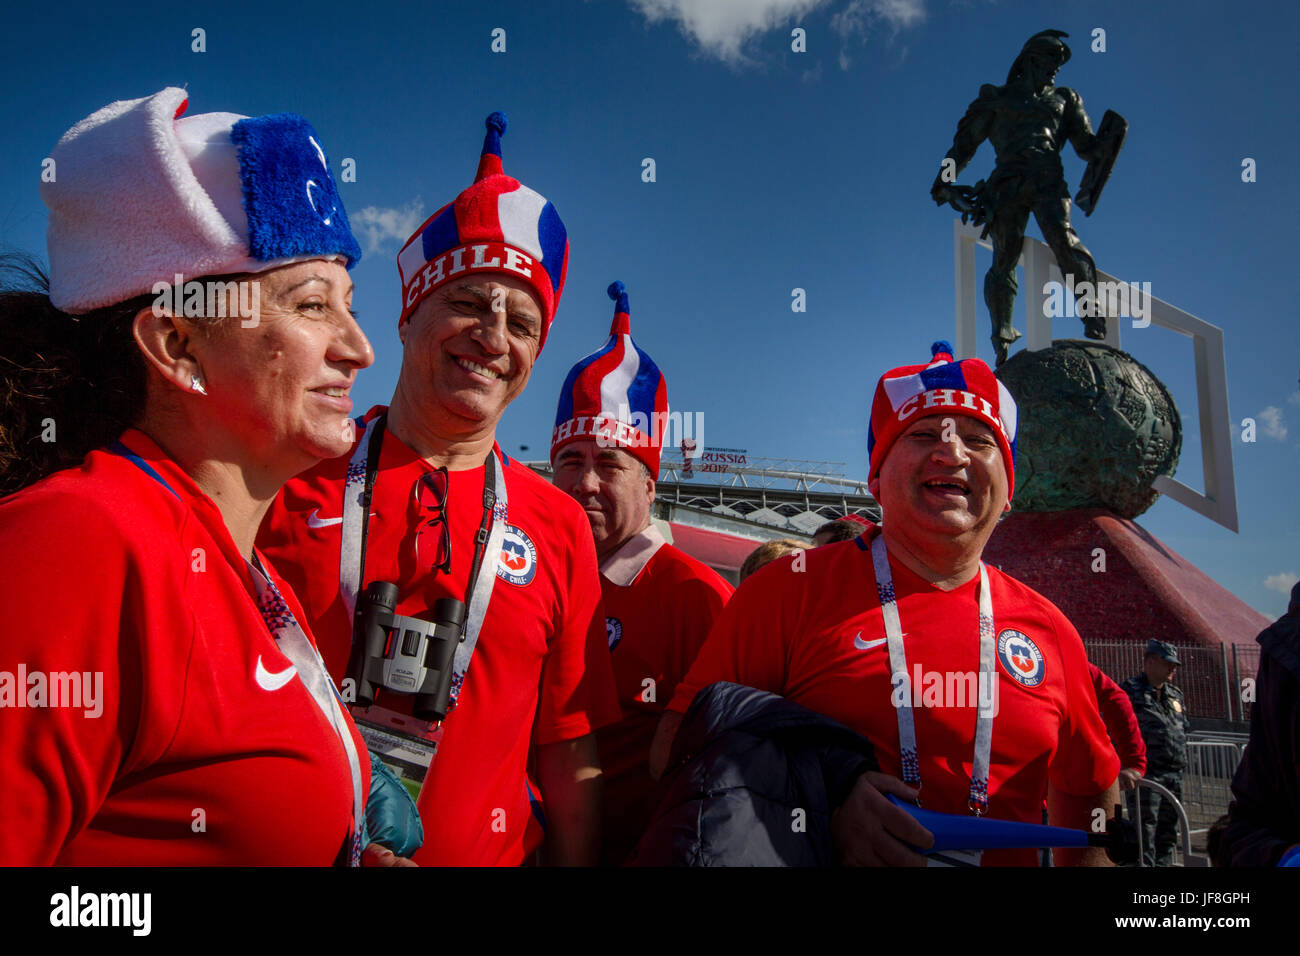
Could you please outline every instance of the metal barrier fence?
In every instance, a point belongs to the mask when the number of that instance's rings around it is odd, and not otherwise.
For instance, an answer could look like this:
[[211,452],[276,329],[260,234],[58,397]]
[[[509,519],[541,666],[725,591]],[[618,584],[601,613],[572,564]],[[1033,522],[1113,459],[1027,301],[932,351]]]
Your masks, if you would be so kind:
[[1187,812],[1193,835],[1207,830],[1226,810],[1231,799],[1230,785],[1241,758],[1246,740],[1244,735],[1214,735],[1219,739],[1197,739],[1201,734],[1188,741],[1188,765],[1183,775],[1182,790],[1182,802]]
[[[1177,801],[1181,835],[1178,847],[1182,865],[1206,865],[1197,851],[1188,856],[1188,846],[1204,847],[1206,831],[1226,811],[1231,798],[1230,785],[1248,739],[1248,733],[1196,730],[1188,734],[1188,764],[1182,776],[1182,800]],[[1259,645],[1253,643],[1212,647],[1180,645],[1176,648],[1182,661],[1174,680],[1182,693],[1189,717],[1241,722],[1249,720],[1260,653]],[[1088,659],[1119,684],[1143,670],[1145,641],[1084,641]],[[1144,796],[1164,790],[1150,781],[1143,780]]]
[[[1174,807],[1177,820],[1177,832],[1175,842],[1175,866],[1206,867],[1211,865],[1206,847],[1206,834],[1212,824],[1226,813],[1231,796],[1230,785],[1247,742],[1247,735],[1213,732],[1204,734],[1194,733],[1188,743],[1188,765],[1182,777],[1182,800],[1176,799],[1167,788],[1153,780],[1139,779],[1135,793],[1121,793],[1123,812],[1137,830],[1138,850],[1138,866],[1145,866],[1141,853],[1144,836],[1141,830],[1140,808],[1155,793]],[[1043,851],[1043,866],[1054,866],[1050,851]]]
[[1151,797],[1150,793],[1144,794],[1144,791],[1153,791],[1174,807],[1177,818],[1177,837],[1175,845],[1177,864],[1186,867],[1208,867],[1210,862],[1207,856],[1194,853],[1191,838],[1194,831],[1184,805],[1178,801],[1168,789],[1154,781],[1143,779],[1137,782],[1132,804],[1126,803],[1126,810],[1131,810],[1133,823],[1137,830],[1138,844],[1138,867],[1145,866],[1143,855],[1144,849],[1144,837],[1141,824],[1141,809],[1143,802]]
[[[1207,831],[1226,811],[1231,798],[1230,785],[1246,743],[1246,735],[1217,733],[1204,735],[1196,734],[1188,741],[1188,765],[1182,776],[1182,799],[1177,801],[1162,785],[1146,779],[1139,781],[1137,800],[1150,799],[1150,794],[1140,791],[1155,791],[1174,805],[1178,816],[1179,838],[1175,845],[1179,866],[1208,866],[1208,856],[1204,851]],[[1136,826],[1139,822],[1131,801],[1125,799],[1125,810],[1131,814]]]
[[[1175,676],[1175,683],[1183,693],[1189,716],[1248,722],[1254,681],[1259,665],[1260,647],[1253,643],[1214,646],[1176,645],[1182,663]],[[1118,684],[1142,671],[1146,642],[1083,640],[1088,658]]]

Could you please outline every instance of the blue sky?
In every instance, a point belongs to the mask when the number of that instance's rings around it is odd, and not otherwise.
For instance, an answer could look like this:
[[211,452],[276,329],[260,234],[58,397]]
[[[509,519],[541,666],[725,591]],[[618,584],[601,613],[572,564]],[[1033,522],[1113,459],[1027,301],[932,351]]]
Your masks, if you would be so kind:
[[[349,2],[285,8],[241,2],[168,4],[149,11],[94,4],[10,4],[0,19],[0,82],[9,119],[0,137],[0,243],[44,255],[45,210],[38,196],[39,163],[70,124],[108,102],[184,84],[192,112],[301,112],[318,128],[337,175],[343,157],[356,159],[357,181],[339,186],[367,255],[355,271],[356,305],[379,358],[353,392],[360,409],[388,399],[399,363],[396,251],[406,233],[470,182],[488,112],[501,108],[511,119],[503,150],[506,170],[554,201],[570,232],[571,264],[559,315],[526,392],[508,411],[498,435],[506,450],[544,458],[560,386],[570,365],[602,343],[612,314],[604,287],[616,277],[628,283],[634,336],[666,372],[673,409],[705,413],[707,442],[769,456],[842,461],[852,476],[866,468],[866,422],[872,388],[882,370],[925,358],[931,340],[953,336],[952,212],[934,207],[927,190],[962,113],[982,83],[1000,83],[1025,38],[1045,28],[1066,30],[1075,55],[1057,78],[1080,92],[1095,126],[1108,107],[1129,119],[1130,135],[1095,216],[1074,222],[1101,267],[1226,330],[1230,419],[1257,421],[1257,442],[1233,444],[1241,531],[1236,535],[1163,498],[1139,523],[1270,618],[1280,613],[1300,567],[1300,509],[1295,484],[1300,446],[1300,348],[1294,292],[1297,128],[1293,63],[1299,14],[1282,4],[1181,2],[947,3],[930,0],[560,0],[543,4],[441,3],[398,9]],[[1156,328],[1125,331],[1123,346],[1166,381],[1186,422],[1179,479],[1201,488],[1191,341]],[[991,171],[992,149],[986,144],[961,180],[970,183]],[[1084,164],[1066,148],[1066,178],[1075,189]],[[807,313],[791,313],[791,289],[806,289]],[[1078,320],[1059,319],[1057,337],[1079,337]],[[1257,182],[1240,180],[1244,157],[1256,159]],[[1106,53],[1090,52],[1095,27],[1106,30]],[[790,49],[795,26],[806,30],[806,53]],[[979,354],[991,360],[982,303]],[[490,51],[495,28],[505,29],[506,52]],[[194,28],[205,30],[206,52],[191,51]],[[646,157],[655,159],[656,182],[641,181]]]

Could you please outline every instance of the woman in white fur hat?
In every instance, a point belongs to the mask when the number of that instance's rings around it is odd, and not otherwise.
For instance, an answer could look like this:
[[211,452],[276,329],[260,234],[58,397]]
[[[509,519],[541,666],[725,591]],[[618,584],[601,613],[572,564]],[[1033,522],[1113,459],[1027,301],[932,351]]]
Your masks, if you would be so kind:
[[361,256],[316,134],[301,116],[212,113],[182,118],[187,93],[171,87],[149,97],[110,104],[68,130],[51,155],[55,176],[41,188],[50,212],[48,294],[39,270],[10,258],[0,304],[0,495],[0,595],[7,612],[0,652],[0,864],[356,864],[360,858],[370,759],[315,650],[297,599],[252,544],[261,518],[287,478],[351,447],[350,387],[374,355],[352,312],[349,268]]

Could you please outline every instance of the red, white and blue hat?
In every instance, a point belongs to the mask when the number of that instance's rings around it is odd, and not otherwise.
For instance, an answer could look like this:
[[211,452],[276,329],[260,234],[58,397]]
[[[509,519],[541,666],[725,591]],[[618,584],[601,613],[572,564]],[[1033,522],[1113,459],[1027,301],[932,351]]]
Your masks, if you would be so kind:
[[977,358],[954,362],[950,343],[939,340],[931,346],[932,360],[929,364],[899,367],[884,374],[879,381],[874,394],[868,433],[869,481],[876,476],[890,447],[915,418],[933,415],[965,415],[983,421],[992,428],[1001,450],[1008,481],[1008,501],[1014,493],[1014,472],[1017,423],[1017,407],[1012,396],[985,362]]
[[474,272],[498,272],[515,276],[529,284],[543,303],[542,346],[559,302],[567,270],[568,248],[567,232],[554,206],[539,194],[502,172],[501,137],[507,129],[506,114],[495,112],[486,117],[487,132],[474,183],[423,223],[407,242],[396,257],[403,290],[402,320],[411,315],[426,296],[452,278]]
[[623,282],[615,281],[606,290],[616,306],[609,339],[600,349],[579,361],[570,371],[564,383],[558,406],[551,450],[552,463],[564,445],[579,439],[592,438],[603,446],[623,448],[646,465],[654,478],[658,480],[660,459],[669,412],[665,377],[650,356],[636,345],[631,337],[628,298]]

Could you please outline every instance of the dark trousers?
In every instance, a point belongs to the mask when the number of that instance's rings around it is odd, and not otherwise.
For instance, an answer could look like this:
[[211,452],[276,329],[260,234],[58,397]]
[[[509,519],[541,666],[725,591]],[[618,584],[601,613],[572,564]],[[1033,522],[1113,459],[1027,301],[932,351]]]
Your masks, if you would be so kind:
[[[1172,803],[1152,789],[1143,788],[1141,795],[1141,820],[1144,866],[1173,866],[1175,862],[1175,846],[1177,842],[1178,815]],[[1148,773],[1147,778],[1166,787],[1181,801],[1181,771],[1176,772]],[[1135,796],[1131,793],[1128,798],[1130,815],[1134,812]]]

